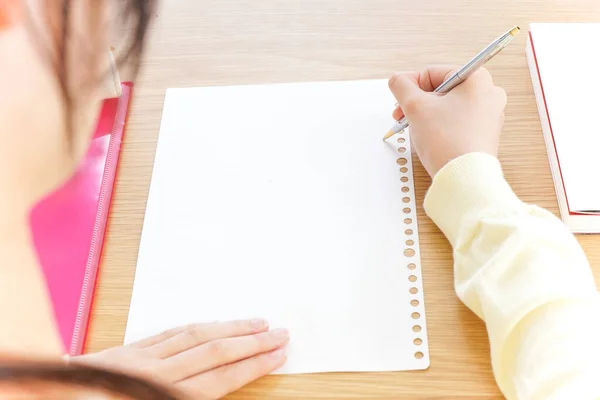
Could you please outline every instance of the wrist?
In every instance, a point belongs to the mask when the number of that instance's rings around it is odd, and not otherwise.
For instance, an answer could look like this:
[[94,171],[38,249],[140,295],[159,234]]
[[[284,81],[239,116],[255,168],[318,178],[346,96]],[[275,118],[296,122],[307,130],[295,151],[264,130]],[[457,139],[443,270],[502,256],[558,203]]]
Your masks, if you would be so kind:
[[487,153],[478,153],[474,152],[462,155],[452,160],[445,165],[434,175],[432,184],[426,196],[424,205],[427,215],[432,219],[453,245],[462,227],[466,222],[479,218],[486,212],[493,208],[497,209],[519,207],[522,203],[514,193],[504,178],[500,164],[497,158]]
[[435,156],[436,163],[432,163],[432,167],[428,171],[431,177],[434,178],[440,170],[450,163],[464,156],[474,154],[487,155],[497,160],[497,152],[492,149],[476,150],[462,149],[462,151],[458,151],[460,149],[456,149],[457,151],[439,155]]

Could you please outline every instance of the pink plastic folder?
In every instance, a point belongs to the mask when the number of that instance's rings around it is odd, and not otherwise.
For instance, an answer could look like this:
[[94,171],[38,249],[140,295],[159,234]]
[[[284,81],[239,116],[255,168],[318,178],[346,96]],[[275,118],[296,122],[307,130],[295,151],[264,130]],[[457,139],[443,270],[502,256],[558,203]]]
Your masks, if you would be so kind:
[[95,132],[88,152],[74,176],[60,188],[40,202],[32,211],[30,220],[33,237],[38,256],[47,281],[57,323],[66,353],[73,355],[81,354],[83,350],[98,268],[116,173],[122,139],[132,91],[132,82],[122,83],[122,97],[104,101]]

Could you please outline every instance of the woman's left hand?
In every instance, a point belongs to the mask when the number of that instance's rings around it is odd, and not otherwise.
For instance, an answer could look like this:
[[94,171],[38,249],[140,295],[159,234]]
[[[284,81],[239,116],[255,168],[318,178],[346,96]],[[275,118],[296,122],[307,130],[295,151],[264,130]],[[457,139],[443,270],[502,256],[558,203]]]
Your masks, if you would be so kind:
[[220,398],[269,373],[283,365],[286,359],[284,346],[289,342],[288,330],[280,329],[269,331],[268,323],[263,320],[246,320],[217,323],[192,325],[173,329],[129,345],[110,349],[97,353],[69,358],[70,362],[103,368],[128,374],[171,386],[195,398],[206,396],[210,398]]

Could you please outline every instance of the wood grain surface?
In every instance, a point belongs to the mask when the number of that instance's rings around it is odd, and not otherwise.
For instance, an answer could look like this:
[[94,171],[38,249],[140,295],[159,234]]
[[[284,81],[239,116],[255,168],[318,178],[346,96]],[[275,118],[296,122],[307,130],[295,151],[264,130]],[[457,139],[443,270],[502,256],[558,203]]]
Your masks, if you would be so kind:
[[[126,135],[96,292],[87,351],[95,351],[122,344],[165,91],[169,87],[380,78],[388,78],[394,71],[419,69],[429,64],[462,64],[498,35],[517,23],[524,30],[507,49],[488,65],[495,81],[507,90],[508,102],[500,156],[508,180],[522,200],[543,206],[558,214],[558,210],[524,51],[528,26],[532,22],[598,22],[600,15],[600,3],[596,0],[169,0],[162,3],[156,14],[148,49],[138,81]],[[456,298],[453,288],[451,249],[440,232],[424,214],[421,206],[418,218],[420,233],[431,364],[430,370],[417,372],[353,374],[328,374],[266,377],[232,395],[232,399],[353,399],[501,399],[491,371],[485,326]],[[579,240],[590,259],[598,283],[600,279],[600,236],[580,236]],[[415,160],[416,193],[420,205],[430,181],[420,164]],[[236,109],[245,105],[231,103],[231,118],[235,124]],[[223,293],[224,299],[236,293]]]

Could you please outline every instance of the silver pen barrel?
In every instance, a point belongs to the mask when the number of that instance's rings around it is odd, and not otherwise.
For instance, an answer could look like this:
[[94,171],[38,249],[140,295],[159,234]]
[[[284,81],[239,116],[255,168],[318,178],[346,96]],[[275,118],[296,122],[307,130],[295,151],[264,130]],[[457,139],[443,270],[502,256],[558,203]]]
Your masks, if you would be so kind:
[[509,31],[494,41],[478,54],[462,68],[458,73],[461,78],[465,80],[473,73],[501,51],[514,37]]
[[[458,71],[445,81],[433,91],[437,93],[447,93],[464,81],[471,75],[497,54],[512,41],[520,29],[517,25],[509,31],[499,37],[487,46],[481,51]],[[404,117],[397,121],[384,137],[385,140],[397,133],[401,132],[408,127],[408,120]]]

